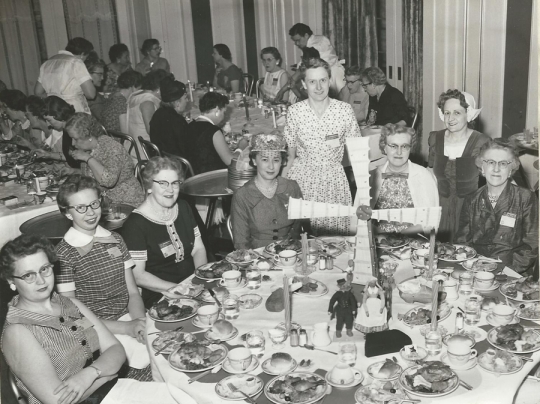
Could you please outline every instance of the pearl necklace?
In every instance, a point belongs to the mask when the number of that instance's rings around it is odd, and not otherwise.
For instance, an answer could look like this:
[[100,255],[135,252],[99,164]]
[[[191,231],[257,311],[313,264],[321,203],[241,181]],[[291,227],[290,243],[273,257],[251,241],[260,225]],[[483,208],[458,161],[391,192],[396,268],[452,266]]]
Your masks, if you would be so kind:
[[495,196],[488,193],[488,197],[489,201],[492,205],[495,205],[497,202],[500,196],[501,195],[497,195]]
[[277,177],[274,181],[271,186],[267,187],[265,187],[261,184],[259,182],[256,177],[255,181],[255,185],[263,195],[270,199],[273,197],[277,189],[278,182]]

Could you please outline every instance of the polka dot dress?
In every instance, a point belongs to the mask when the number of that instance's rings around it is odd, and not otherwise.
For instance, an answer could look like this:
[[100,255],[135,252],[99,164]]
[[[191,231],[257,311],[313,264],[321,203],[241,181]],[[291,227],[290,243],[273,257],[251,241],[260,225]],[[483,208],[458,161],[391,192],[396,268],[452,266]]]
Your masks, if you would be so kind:
[[[341,163],[343,156],[346,137],[357,137],[361,135],[352,107],[347,103],[331,99],[330,104],[320,119],[309,105],[308,100],[294,104],[289,109],[284,134],[289,147],[296,148],[296,158],[287,177],[298,182],[305,200],[346,205],[352,205],[352,200],[346,176]],[[317,235],[349,235],[350,218],[312,218],[311,223],[313,232]]]

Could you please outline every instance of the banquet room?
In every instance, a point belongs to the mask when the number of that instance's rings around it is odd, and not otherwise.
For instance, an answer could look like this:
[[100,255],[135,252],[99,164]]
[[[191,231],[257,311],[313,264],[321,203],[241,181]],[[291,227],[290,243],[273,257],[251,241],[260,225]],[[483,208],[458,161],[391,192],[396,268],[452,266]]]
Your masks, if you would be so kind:
[[0,397],[1,403],[116,404],[123,403],[396,404],[540,404],[540,342],[538,94],[538,0],[4,0],[0,2]]

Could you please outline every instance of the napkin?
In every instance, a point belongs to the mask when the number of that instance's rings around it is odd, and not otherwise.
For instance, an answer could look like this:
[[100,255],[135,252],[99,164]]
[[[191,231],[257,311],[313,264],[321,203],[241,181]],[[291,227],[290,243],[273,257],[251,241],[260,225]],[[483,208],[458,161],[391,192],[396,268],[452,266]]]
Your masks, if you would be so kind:
[[169,404],[175,404],[178,402],[185,404],[195,404],[195,401],[185,393],[181,400],[177,401],[173,398],[169,392],[169,387],[166,383],[158,382],[141,382],[131,379],[120,379],[107,395],[101,403],[104,404],[123,404],[127,403],[134,404],[146,404],[150,403]]
[[[128,361],[130,367],[137,369],[143,369],[150,364],[150,359],[146,344],[141,344],[134,338],[128,335],[115,334],[115,336],[121,343],[125,350]],[[123,316],[117,321],[131,321],[131,316],[127,314]]]

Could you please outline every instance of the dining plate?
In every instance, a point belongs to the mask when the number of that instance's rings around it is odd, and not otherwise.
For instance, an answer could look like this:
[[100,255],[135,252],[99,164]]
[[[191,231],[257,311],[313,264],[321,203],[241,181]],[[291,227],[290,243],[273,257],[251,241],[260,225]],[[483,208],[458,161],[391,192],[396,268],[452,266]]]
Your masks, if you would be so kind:
[[[390,250],[395,249],[401,248],[409,244],[409,238],[399,235],[385,234],[383,235],[378,235],[375,237],[376,243],[377,248]],[[385,245],[380,243],[385,239]]]
[[524,307],[519,307],[517,311],[517,316],[522,319],[536,321],[540,320],[540,303],[538,302],[534,302],[536,303],[523,304]]
[[456,251],[458,248],[463,248],[466,252],[466,257],[462,259],[454,259],[446,258],[442,257],[440,253],[439,254],[439,260],[442,261],[455,263],[459,263],[474,258],[477,254],[476,250],[473,248],[468,246],[456,244],[452,244]]
[[227,400],[244,400],[245,396],[238,391],[232,391],[228,385],[231,384],[250,397],[257,395],[264,387],[264,382],[258,376],[247,374],[239,374],[226,377],[217,383],[215,387],[216,394],[221,398]]
[[216,334],[218,333],[213,332],[211,328],[207,330],[204,334],[205,338],[211,341],[217,340],[224,341],[228,341],[234,339],[238,334],[238,330],[237,328],[233,326],[233,330],[230,334],[226,335]]
[[199,296],[204,290],[204,285],[188,283],[179,283],[179,284],[169,289],[168,288],[168,292],[175,294],[180,295],[195,297]]
[[301,243],[297,240],[292,240],[288,239],[271,243],[265,247],[264,251],[271,255],[278,254],[278,251],[276,251],[276,246],[280,250],[293,250],[299,253],[302,249]]
[[458,366],[452,363],[449,358],[447,353],[443,353],[441,357],[441,361],[446,365],[450,367],[452,370],[457,371],[463,371],[471,369],[477,365],[478,361],[476,357],[470,358],[465,364]]
[[[480,268],[475,268],[475,266],[478,261],[482,261],[481,257],[478,258],[468,259],[461,262],[461,266],[466,270],[475,272],[478,271],[484,271],[491,272],[496,270],[498,266],[496,262],[491,263],[495,265],[485,266],[484,266]],[[483,262],[490,263],[490,262],[491,261],[487,260]]]
[[224,362],[227,357],[228,353],[228,349],[224,345],[216,344],[211,344],[207,347],[212,351],[212,356],[216,357],[211,361],[204,359],[203,365],[197,365],[197,368],[193,368],[188,363],[187,365],[184,358],[183,360],[180,352],[183,347],[178,348],[170,354],[168,360],[171,367],[176,370],[183,372],[201,372],[213,368],[218,365]]
[[207,281],[221,279],[222,273],[231,270],[237,270],[239,269],[237,265],[233,263],[224,261],[218,261],[205,264],[195,269],[194,274],[197,278]]
[[527,353],[531,353],[540,350],[540,333],[531,328],[523,327],[525,331],[529,330],[533,330],[533,333],[537,335],[537,340],[532,344],[528,345],[532,345],[523,350],[512,349],[505,347],[497,342],[497,338],[498,332],[503,326],[498,326],[488,331],[487,339],[490,344],[495,347],[502,350],[513,353],[522,354]]
[[[264,388],[264,392],[267,398],[274,403],[279,404],[311,404],[317,402],[325,395],[327,388],[327,382],[323,377],[315,373],[307,372],[292,372],[288,374],[277,376],[269,381]],[[305,394],[301,399],[294,399],[286,392],[293,388],[290,382],[292,381],[296,383],[299,382],[304,381],[313,386],[309,389],[303,391],[308,393],[310,398],[307,398]]]
[[309,292],[303,292],[303,290],[308,290],[308,289],[307,289],[303,287],[293,293],[302,296],[313,297],[317,297],[322,296],[328,293],[328,287],[322,282],[312,278],[308,278],[310,284],[314,283],[318,286],[317,287],[316,289],[311,288],[310,289],[308,285],[309,290]]
[[423,365],[415,365],[404,370],[401,374],[398,380],[403,389],[412,394],[424,397],[439,397],[447,395],[451,393],[456,390],[459,386],[459,378],[457,374],[451,369],[452,375],[450,379],[448,379],[449,384],[444,390],[440,392],[436,392],[416,391],[409,381],[412,375],[414,375]]
[[401,366],[398,364],[394,362],[394,364],[398,367],[395,372],[393,376],[389,377],[379,376],[378,373],[382,367],[383,367],[386,362],[384,359],[383,361],[379,361],[374,363],[370,365],[367,369],[368,374],[374,379],[376,379],[382,381],[389,381],[396,380],[400,375],[403,370]]
[[[151,319],[157,322],[162,322],[167,323],[172,322],[176,322],[188,319],[196,315],[197,310],[200,306],[199,302],[195,300],[187,298],[180,298],[178,299],[165,299],[153,305],[148,312]],[[167,302],[171,312],[168,314],[159,314],[159,310],[161,310],[160,305],[164,306],[163,302]],[[165,307],[164,311],[169,311]]]
[[[428,319],[431,320],[431,306],[426,306],[424,307],[416,307],[411,309],[404,314],[403,318],[403,322],[407,325],[412,327],[417,326],[428,324]],[[442,321],[449,317],[453,306],[443,301],[439,307],[438,313],[439,317],[439,321]],[[422,310],[428,310],[430,313],[421,313],[426,315],[419,317],[412,315],[417,314]]]
[[540,299],[534,299],[528,300],[524,299],[523,293],[521,291],[515,290],[515,286],[517,283],[517,281],[513,281],[515,282],[510,282],[505,284],[500,287],[500,292],[506,297],[511,300],[527,303],[536,302],[540,302]]
[[[187,333],[180,331],[169,330],[171,331],[162,331],[158,336],[152,343],[152,347],[156,352],[162,348],[164,349],[160,352],[166,355],[170,354],[184,344],[186,340],[191,341],[197,338],[190,333]],[[174,342],[169,345],[167,345],[169,342],[174,340]],[[163,347],[166,345],[165,349]]]
[[283,371],[284,370],[279,370],[274,368],[271,364],[271,362],[272,358],[267,358],[262,364],[262,370],[267,374],[275,376],[294,371],[297,367],[298,366],[296,360],[293,359],[289,368]]
[[498,287],[499,289],[500,284],[499,282],[495,280],[492,285],[487,288],[482,288],[474,284],[477,282],[474,282],[473,285],[473,289],[477,291],[478,292],[486,292],[496,290]]
[[[363,385],[356,390],[354,397],[357,403],[387,404],[395,404],[406,403],[407,396],[397,381],[383,383],[375,382],[367,386]],[[388,384],[390,384],[390,388],[388,388]]]
[[491,373],[499,374],[504,375],[516,373],[522,369],[524,365],[524,362],[519,356],[513,355],[505,361],[502,361],[506,368],[501,368],[500,360],[498,364],[500,368],[496,369],[495,364],[487,360],[488,356],[488,352],[484,352],[478,356],[478,363],[481,368]]
[[241,267],[247,266],[257,259],[259,255],[252,251],[248,250],[235,250],[230,253],[225,257],[226,261],[237,265]]

